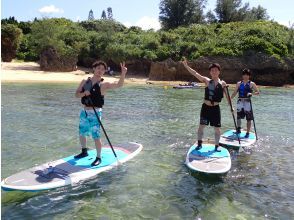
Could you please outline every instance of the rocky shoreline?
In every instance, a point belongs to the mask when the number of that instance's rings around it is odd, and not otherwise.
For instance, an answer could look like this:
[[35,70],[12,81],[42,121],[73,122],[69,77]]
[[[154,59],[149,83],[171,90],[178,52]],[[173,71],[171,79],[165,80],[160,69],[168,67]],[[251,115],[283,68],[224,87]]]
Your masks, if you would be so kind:
[[[240,80],[242,69],[247,68],[251,69],[253,73],[252,78],[257,84],[267,86],[281,86],[290,84],[294,84],[294,59],[284,59],[280,60],[275,57],[270,57],[260,53],[252,53],[242,57],[222,57],[218,56],[214,57],[202,57],[189,63],[190,66],[205,76],[209,76],[208,67],[210,63],[218,63],[222,66],[221,78],[228,83],[235,83]],[[170,59],[160,62],[152,62],[150,66],[149,79],[151,80],[184,81],[195,81],[195,77],[190,74],[183,66],[180,62],[176,62]]]
[[[241,79],[241,72],[243,68],[248,68],[252,70],[252,80],[261,86],[281,86],[293,88],[294,84],[294,59],[279,59],[259,53],[249,53],[245,56],[241,57],[223,57],[219,56],[211,57],[201,57],[188,63],[194,69],[205,76],[209,76],[208,65],[215,62],[220,64],[222,68],[221,73],[221,78],[229,84],[234,84]],[[189,81],[199,81],[185,69],[181,62],[170,59],[158,62],[154,62],[143,60],[135,60],[126,62],[128,70],[126,83],[137,84],[175,85]],[[89,68],[78,67],[75,71],[67,72],[58,72],[42,71],[39,64],[34,62],[12,62],[8,63],[2,62],[1,67],[2,72],[1,77],[2,82],[28,81],[42,82],[40,81],[53,82],[78,82],[88,76]],[[119,66],[112,62],[107,62],[111,69],[115,71],[116,76],[105,76],[110,82],[118,80],[119,72]]]

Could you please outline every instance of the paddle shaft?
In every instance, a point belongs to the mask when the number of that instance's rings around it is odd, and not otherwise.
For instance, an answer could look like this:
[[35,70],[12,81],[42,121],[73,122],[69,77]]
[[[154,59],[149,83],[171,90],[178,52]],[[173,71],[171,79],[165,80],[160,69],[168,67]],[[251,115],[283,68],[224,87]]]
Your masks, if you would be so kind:
[[252,116],[254,127],[255,132],[256,140],[258,140],[256,129],[255,121],[254,117],[255,118],[253,113],[253,109],[252,105],[251,98],[249,98],[250,105],[252,114]]
[[[228,86],[226,86],[226,89],[228,97],[231,110],[233,118],[236,131],[237,131],[237,126],[235,117],[232,105],[232,102],[230,97],[229,92]],[[240,139],[238,134],[237,135],[238,140],[240,146],[241,144]]]
[[89,99],[93,108],[95,114],[97,118],[97,119],[101,126],[107,140],[111,148],[114,155],[115,155],[116,159],[118,159],[115,151],[106,132],[102,123],[98,115],[94,106],[93,107],[93,103],[92,100],[90,96],[88,96]]

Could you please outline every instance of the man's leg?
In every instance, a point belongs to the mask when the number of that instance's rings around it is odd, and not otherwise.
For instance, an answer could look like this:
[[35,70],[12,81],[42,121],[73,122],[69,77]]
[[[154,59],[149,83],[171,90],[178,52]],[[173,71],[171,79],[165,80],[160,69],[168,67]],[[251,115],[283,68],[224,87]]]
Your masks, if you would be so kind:
[[102,145],[100,137],[99,139],[94,139],[96,150],[96,156],[95,160],[91,163],[91,166],[96,166],[100,164],[101,162],[101,153]]
[[101,158],[101,153],[102,145],[100,137],[99,139],[95,139],[94,142],[95,140],[95,145],[97,153],[97,157]]
[[221,131],[220,127],[214,127],[215,133],[215,151],[221,152],[220,151],[219,147],[219,143],[221,132]]
[[242,119],[246,116],[244,115],[243,102],[240,100],[238,100],[237,103],[237,128],[236,133],[239,134],[241,133],[241,119]]
[[[93,120],[94,124],[92,126],[92,136],[94,140],[96,149],[96,157],[94,161],[92,162],[91,166],[96,166],[100,164],[101,162],[101,153],[102,145],[100,135],[100,125],[96,116],[95,117],[96,120]],[[98,115],[101,121],[101,112],[98,112]]]
[[196,150],[200,150],[202,147],[202,143],[204,132],[204,128],[207,126],[205,125],[200,124],[198,130],[197,135],[198,133],[197,137],[198,135],[198,143],[196,149]]
[[247,133],[249,133],[251,129],[251,120],[247,120]]
[[200,123],[198,129],[197,135],[198,139],[198,143],[196,149],[196,150],[200,150],[202,147],[202,141],[204,133],[204,129],[207,124],[208,126],[208,119],[209,111],[208,106],[207,106],[203,103],[201,108],[200,117]]
[[79,136],[81,148],[82,152],[74,157],[75,159],[79,159],[88,156],[86,145],[86,137],[88,134],[90,126],[88,121],[86,112],[83,109],[80,113],[79,131]]
[[211,125],[214,126],[215,136],[215,151],[220,151],[219,147],[219,143],[221,132],[221,117],[220,108],[219,106],[215,106],[213,112],[214,110],[214,114],[211,117],[211,123],[212,121]]
[[246,107],[245,111],[247,123],[247,131],[245,137],[245,138],[249,138],[249,133],[251,129],[251,122],[253,119],[253,115],[251,109],[250,102],[246,102],[246,106],[244,107]]

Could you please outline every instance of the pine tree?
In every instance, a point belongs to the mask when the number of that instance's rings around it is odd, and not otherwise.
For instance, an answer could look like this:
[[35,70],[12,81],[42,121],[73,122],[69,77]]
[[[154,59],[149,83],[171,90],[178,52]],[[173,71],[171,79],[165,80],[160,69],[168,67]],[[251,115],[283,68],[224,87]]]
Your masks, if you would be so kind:
[[102,11],[101,19],[107,19],[105,10]]
[[94,15],[92,9],[89,11],[88,19],[89,21],[93,21],[94,19]]
[[113,8],[109,7],[107,9],[107,17],[109,20],[113,20],[113,16],[112,9]]

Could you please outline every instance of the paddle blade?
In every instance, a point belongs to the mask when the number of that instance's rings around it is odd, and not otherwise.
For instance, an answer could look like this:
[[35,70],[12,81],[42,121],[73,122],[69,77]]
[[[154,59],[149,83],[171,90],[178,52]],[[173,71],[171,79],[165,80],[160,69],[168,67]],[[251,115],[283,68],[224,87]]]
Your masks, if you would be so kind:
[[117,157],[116,160],[116,165],[119,166],[123,164],[118,160],[118,159]]
[[244,148],[241,146],[240,146],[238,151],[239,153],[244,152]]

